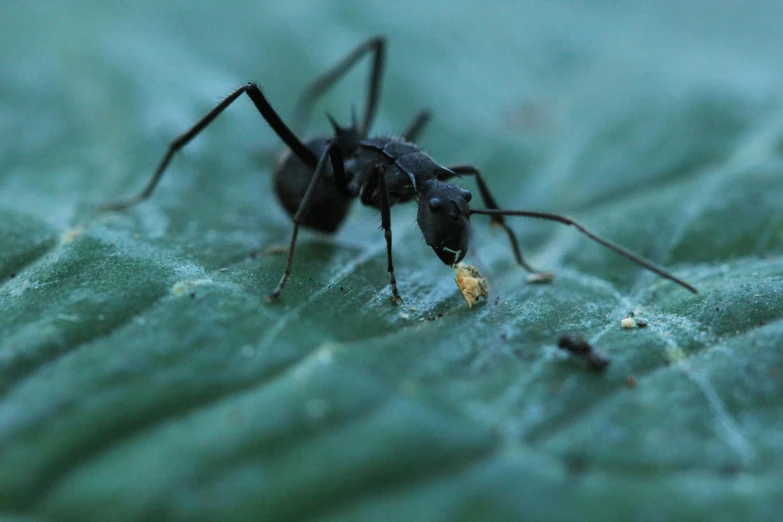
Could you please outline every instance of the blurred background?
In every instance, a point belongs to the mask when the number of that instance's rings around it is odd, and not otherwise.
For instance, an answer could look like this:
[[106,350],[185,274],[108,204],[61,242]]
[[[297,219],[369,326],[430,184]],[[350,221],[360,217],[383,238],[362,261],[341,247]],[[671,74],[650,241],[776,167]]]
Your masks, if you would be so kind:
[[[0,128],[3,138],[0,175],[0,203],[18,209],[44,203],[51,210],[48,219],[62,225],[74,219],[75,206],[58,200],[57,190],[66,189],[90,202],[135,191],[149,174],[169,142],[236,86],[255,79],[284,116],[289,115],[301,87],[371,34],[387,34],[390,46],[376,133],[397,133],[421,106],[434,110],[434,121],[420,141],[442,163],[474,163],[486,170],[508,205],[535,205],[538,200],[572,209],[624,192],[649,179],[660,183],[714,161],[749,129],[779,116],[783,77],[779,51],[783,45],[783,4],[774,1],[658,2],[386,2],[382,1],[282,2],[231,0],[222,3],[165,1],[124,4],[82,0],[65,4],[5,2],[0,8],[2,63],[0,70]],[[219,163],[224,182],[241,175],[242,190],[232,194],[243,207],[261,199],[269,184],[259,172],[279,143],[247,101],[243,99],[185,153],[187,164],[176,163],[163,185],[185,187],[198,183],[192,167],[208,160]],[[352,105],[361,106],[367,69],[357,71],[335,89],[312,119],[325,130],[324,109],[347,121]],[[568,187],[575,170],[584,184]]]

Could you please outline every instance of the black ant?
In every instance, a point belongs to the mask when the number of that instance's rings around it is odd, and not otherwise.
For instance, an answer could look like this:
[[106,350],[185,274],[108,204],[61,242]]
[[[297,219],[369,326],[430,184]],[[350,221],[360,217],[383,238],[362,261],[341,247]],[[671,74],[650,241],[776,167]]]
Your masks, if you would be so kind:
[[[386,51],[386,39],[376,36],[364,42],[322,76],[308,86],[298,103],[294,118],[295,128],[305,126],[318,99],[366,54],[372,55],[368,92],[362,120],[358,123],[353,113],[351,127],[342,127],[328,114],[335,135],[321,135],[304,142],[284,123],[255,83],[249,83],[237,89],[211,110],[189,130],[174,140],[145,188],[134,198],[102,205],[101,210],[118,210],[130,207],[148,198],[156,187],[173,155],[203,130],[225,109],[244,93],[249,97],[268,124],[290,150],[277,167],[274,176],[275,192],[294,223],[286,264],[281,280],[268,299],[273,300],[279,296],[290,276],[297,236],[300,225],[331,233],[342,223],[354,199],[380,210],[387,249],[387,263],[393,300],[400,301],[393,265],[390,209],[394,204],[418,200],[417,221],[426,242],[444,263],[451,266],[460,262],[468,251],[470,239],[470,216],[476,214],[489,215],[492,223],[501,227],[507,234],[517,263],[529,272],[536,272],[523,258],[515,236],[504,220],[504,216],[526,216],[554,221],[573,226],[592,239],[664,278],[668,279],[697,294],[694,287],[624,248],[599,237],[569,218],[558,214],[530,211],[501,209],[489,190],[480,171],[471,165],[444,167],[413,143],[431,116],[427,110],[421,110],[400,137],[369,137],[368,132],[377,111]],[[474,176],[485,209],[470,209],[471,192],[446,181],[457,176]]]

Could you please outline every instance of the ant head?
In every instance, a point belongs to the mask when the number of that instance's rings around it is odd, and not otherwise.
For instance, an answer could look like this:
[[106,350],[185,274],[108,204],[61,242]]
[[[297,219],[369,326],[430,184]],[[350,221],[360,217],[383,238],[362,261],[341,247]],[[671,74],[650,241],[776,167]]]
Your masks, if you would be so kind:
[[417,221],[427,244],[431,246],[440,259],[447,265],[455,265],[463,259],[467,252],[470,240],[470,211],[468,203],[471,198],[471,193],[467,190],[442,181],[432,180],[424,186],[419,198]]

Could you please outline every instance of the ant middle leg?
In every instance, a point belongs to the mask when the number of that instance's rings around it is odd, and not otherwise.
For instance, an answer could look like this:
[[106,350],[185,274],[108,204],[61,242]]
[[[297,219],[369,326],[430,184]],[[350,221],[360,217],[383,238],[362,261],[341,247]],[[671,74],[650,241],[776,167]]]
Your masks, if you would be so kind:
[[[447,167],[454,173],[460,175],[471,175],[475,177],[481,198],[488,209],[494,210],[501,209],[490,192],[486,183],[480,172],[476,167],[469,165],[458,165]],[[541,272],[535,269],[525,261],[515,235],[509,226],[505,222],[504,216],[500,215],[491,215],[491,223],[500,227],[506,232],[514,254],[517,264],[530,273],[544,275],[548,279],[552,275],[545,272]]]
[[334,84],[341,77],[349,70],[367,53],[373,53],[373,60],[370,72],[366,104],[361,127],[359,129],[361,137],[366,135],[377,111],[378,102],[380,94],[381,82],[385,59],[386,41],[382,36],[375,36],[362,43],[343,59],[308,86],[301,96],[294,112],[293,122],[292,126],[300,132],[305,129],[312,113],[315,104]]
[[403,301],[398,290],[393,264],[392,253],[392,236],[390,212],[390,201],[386,181],[384,168],[376,166],[374,172],[377,182],[381,216],[387,250],[387,270],[389,274],[392,293],[392,301],[397,302]]
[[256,107],[271,128],[293,152],[299,158],[311,168],[315,168],[318,160],[315,154],[306,147],[280,118],[255,83],[248,83],[237,89],[229,95],[186,132],[171,142],[168,149],[148,183],[140,193],[128,199],[105,203],[98,208],[103,211],[121,210],[135,205],[147,199],[153,192],[164,173],[172,157],[202,131],[219,115],[238,98],[244,93],[250,97]]
[[327,145],[318,161],[307,189],[293,218],[294,227],[290,241],[287,260],[284,272],[274,292],[267,297],[267,301],[273,301],[278,298],[291,274],[295,248],[299,227],[305,219],[310,208],[316,190],[326,168],[327,161],[330,161],[334,173],[335,179],[344,184],[346,177],[344,169],[344,161],[338,143],[333,139]]

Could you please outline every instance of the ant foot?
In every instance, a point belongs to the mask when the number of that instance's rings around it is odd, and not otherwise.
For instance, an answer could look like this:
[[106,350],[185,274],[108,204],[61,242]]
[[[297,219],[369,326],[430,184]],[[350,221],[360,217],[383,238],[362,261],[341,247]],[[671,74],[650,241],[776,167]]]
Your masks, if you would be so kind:
[[97,208],[98,212],[112,212],[124,210],[129,208],[137,204],[142,201],[137,198],[132,198],[134,199],[111,201],[105,202],[98,205]]
[[274,292],[266,296],[265,301],[265,302],[269,303],[273,303],[277,302],[280,294],[280,292]]
[[527,275],[526,281],[531,284],[543,284],[552,282],[555,277],[553,273],[545,272],[534,272]]

